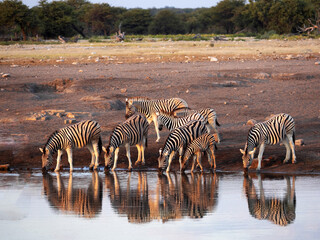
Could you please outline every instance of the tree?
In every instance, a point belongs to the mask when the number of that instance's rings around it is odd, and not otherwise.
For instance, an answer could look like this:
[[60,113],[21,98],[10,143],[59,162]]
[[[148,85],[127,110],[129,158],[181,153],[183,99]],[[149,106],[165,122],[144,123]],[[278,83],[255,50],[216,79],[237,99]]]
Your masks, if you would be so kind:
[[235,32],[235,24],[234,19],[237,13],[238,13],[238,9],[243,7],[244,5],[245,7],[245,0],[223,0],[218,3],[213,9],[213,14],[212,19],[214,27],[217,32],[230,34]]
[[184,27],[181,20],[178,15],[170,10],[163,10],[159,12],[158,12],[151,23],[149,27],[149,32],[152,34],[180,34],[185,32]]
[[122,27],[123,31],[124,31],[129,34],[147,34],[148,32],[148,28],[152,20],[151,15],[149,10],[138,9],[135,9],[124,12],[121,17]]
[[84,17],[84,21],[85,21],[92,34],[103,35],[107,36],[116,31],[115,23],[117,22],[117,17],[120,11],[121,14],[121,9],[117,8],[113,8],[108,4],[104,3],[102,4],[91,4],[88,8],[86,13]]
[[0,2],[0,25],[5,26],[6,26],[7,30],[14,28],[18,28],[21,33],[23,37],[23,40],[27,40],[28,24],[29,26],[32,20],[31,15],[31,14],[28,7],[21,2],[23,1],[17,0],[5,0],[2,2]]
[[65,2],[61,1],[54,1],[48,4],[47,0],[40,1],[40,5],[38,10],[39,14],[39,18],[42,24],[41,29],[42,27],[42,35],[46,38],[55,38],[61,35],[66,37],[70,37],[75,36],[76,32],[72,26],[74,22],[72,15],[73,10],[71,6]]

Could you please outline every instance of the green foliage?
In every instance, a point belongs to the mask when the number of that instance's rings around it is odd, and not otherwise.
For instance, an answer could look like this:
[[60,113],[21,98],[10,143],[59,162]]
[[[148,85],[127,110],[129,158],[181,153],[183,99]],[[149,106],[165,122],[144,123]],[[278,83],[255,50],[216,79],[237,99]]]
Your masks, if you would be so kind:
[[134,10],[129,10],[123,13],[121,17],[122,29],[125,32],[129,34],[148,34],[148,28],[151,21],[152,20],[151,15],[149,10],[137,9],[132,9]]
[[149,32],[152,34],[178,34],[183,33],[185,32],[184,27],[181,20],[177,14],[172,11],[168,10],[163,10],[159,12],[158,12],[151,23],[149,28]]
[[[217,5],[210,8],[188,9],[165,8],[159,9],[129,9],[113,7],[106,3],[93,4],[88,0],[40,0],[39,5],[30,9],[19,0],[0,0],[0,39],[23,39],[34,38],[55,39],[59,36],[70,37],[80,35],[84,38],[90,38],[90,41],[104,41],[90,36],[109,36],[118,31],[120,25],[122,33],[139,35],[158,34],[166,35],[163,39],[178,40],[207,40],[204,34],[229,34],[242,33],[249,36],[258,34],[258,38],[269,39],[281,34],[297,33],[298,28],[310,24],[308,20],[317,18],[320,13],[320,0],[221,0]],[[200,37],[194,38],[195,34],[201,33]],[[124,41],[130,41],[129,37]],[[315,34],[320,34],[318,30]],[[172,33],[174,36],[169,37]]]

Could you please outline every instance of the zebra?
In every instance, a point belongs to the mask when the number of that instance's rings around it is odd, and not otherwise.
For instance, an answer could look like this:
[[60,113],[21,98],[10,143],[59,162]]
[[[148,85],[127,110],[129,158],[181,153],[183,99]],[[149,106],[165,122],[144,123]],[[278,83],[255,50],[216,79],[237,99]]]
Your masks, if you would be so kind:
[[160,147],[158,161],[160,171],[167,166],[166,172],[169,172],[172,160],[177,150],[179,150],[179,157],[180,169],[181,167],[181,160],[184,151],[187,145],[192,141],[203,134],[208,132],[204,122],[195,120],[194,120],[181,127],[174,129],[169,135],[166,140],[163,150]]
[[206,124],[207,122],[203,116],[198,113],[194,113],[189,115],[185,117],[177,117],[173,116],[168,113],[162,111],[160,112],[156,112],[158,124],[158,129],[161,131],[164,125],[169,131],[171,131],[179,127],[180,127],[193,120],[204,121]]
[[201,162],[201,156],[202,152],[206,152],[208,157],[208,160],[212,170],[212,168],[216,169],[216,162],[214,150],[217,149],[215,138],[215,136],[209,133],[206,133],[197,138],[190,143],[187,148],[184,154],[182,165],[180,170],[182,173],[185,169],[188,163],[191,156],[193,156],[193,163],[191,171],[192,173],[194,170],[196,159],[200,167],[202,172],[203,172],[203,168]]
[[149,124],[153,121],[155,126],[155,130],[157,135],[156,143],[160,141],[160,134],[158,128],[158,124],[157,119],[156,112],[162,111],[169,112],[169,113],[176,109],[184,108],[188,107],[188,105],[186,101],[180,98],[160,99],[159,100],[146,98],[147,97],[135,97],[131,98],[127,98],[126,101],[126,118],[132,116],[136,111],[145,115],[147,119]]
[[243,185],[245,192],[248,204],[248,208],[251,216],[260,220],[268,220],[280,226],[286,226],[289,224],[293,223],[296,217],[296,205],[295,182],[295,176],[292,177],[292,185],[290,182],[290,177],[286,176],[286,192],[284,197],[271,196],[266,196],[260,174],[258,175],[259,187],[259,191],[258,193],[252,179],[246,174],[244,178]]
[[197,113],[201,115],[205,118],[205,120],[207,123],[208,132],[211,133],[211,128],[217,137],[216,140],[217,143],[220,143],[220,137],[219,133],[217,129],[217,126],[220,126],[220,124],[217,119],[217,115],[214,109],[210,108],[202,108],[198,110],[192,110],[189,108],[185,108],[183,109],[179,109],[174,111],[174,115],[175,114],[178,116],[184,117],[189,115]]
[[130,152],[130,146],[136,145],[138,152],[138,158],[134,165],[136,165],[142,161],[143,166],[145,164],[144,151],[145,147],[147,147],[147,139],[149,127],[149,124],[147,120],[143,115],[138,114],[132,116],[122,123],[117,125],[110,137],[109,144],[106,148],[102,146],[102,148],[105,153],[105,167],[106,171],[114,162],[113,166],[112,171],[114,171],[117,165],[118,155],[120,146],[124,145],[126,149],[126,154],[128,159],[129,165],[128,171],[132,171],[132,166]]
[[63,150],[67,152],[70,168],[70,172],[73,172],[73,167],[72,148],[80,148],[87,147],[92,155],[90,169],[97,169],[99,164],[99,155],[102,149],[102,143],[100,134],[101,132],[100,126],[98,122],[90,120],[86,120],[78,123],[61,129],[52,133],[47,142],[43,148],[39,148],[42,153],[42,170],[46,172],[51,164],[52,166],[53,160],[52,155],[57,151],[57,163],[56,167],[54,171],[58,172],[60,169],[60,163]]
[[296,158],[294,146],[295,142],[295,126],[294,119],[290,115],[283,113],[275,115],[268,120],[264,122],[258,123],[251,127],[248,133],[247,140],[243,151],[241,148],[240,151],[243,155],[242,157],[243,163],[243,168],[248,169],[252,162],[256,148],[259,146],[258,165],[257,170],[259,171],[261,167],[261,162],[266,143],[267,145],[273,145],[281,142],[285,145],[286,149],[286,156],[283,162],[287,163],[290,158],[290,149],[292,153],[292,163],[296,163]]

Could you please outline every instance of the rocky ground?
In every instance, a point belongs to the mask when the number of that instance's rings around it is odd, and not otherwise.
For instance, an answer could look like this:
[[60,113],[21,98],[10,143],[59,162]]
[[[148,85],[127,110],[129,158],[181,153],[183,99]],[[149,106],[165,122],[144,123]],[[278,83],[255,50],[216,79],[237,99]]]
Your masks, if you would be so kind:
[[[293,59],[271,59],[259,60],[253,59],[224,61],[141,63],[124,63],[106,64],[101,62],[73,64],[69,63],[43,64],[0,64],[0,73],[10,73],[0,79],[0,164],[9,164],[14,168],[41,168],[41,155],[38,148],[43,146],[52,132],[73,122],[88,119],[97,120],[102,127],[103,145],[107,145],[112,129],[119,123],[125,120],[125,97],[146,96],[150,98],[164,98],[179,97],[185,99],[192,109],[210,107],[215,109],[221,126],[219,130],[223,139],[216,153],[218,171],[242,171],[241,155],[239,151],[245,144],[247,132],[250,126],[246,125],[248,120],[264,121],[269,115],[284,112],[293,116],[296,122],[296,138],[304,141],[304,145],[296,147],[297,163],[283,165],[281,161],[285,155],[285,146],[270,146],[266,148],[262,168],[266,172],[307,173],[320,173],[320,96],[320,67],[314,64],[318,59]],[[136,169],[157,169],[158,149],[164,145],[168,130],[162,130],[160,143],[155,142],[156,137],[153,123],[150,128],[148,146],[146,153],[146,166],[137,166]],[[90,159],[89,151],[85,149],[74,150],[74,166],[79,167],[88,166]],[[118,168],[128,167],[124,149],[121,149]],[[132,147],[132,158],[136,159],[136,149]],[[174,162],[173,171],[178,169],[177,158]],[[62,164],[68,167],[65,153]],[[99,162],[104,163],[102,155]]]

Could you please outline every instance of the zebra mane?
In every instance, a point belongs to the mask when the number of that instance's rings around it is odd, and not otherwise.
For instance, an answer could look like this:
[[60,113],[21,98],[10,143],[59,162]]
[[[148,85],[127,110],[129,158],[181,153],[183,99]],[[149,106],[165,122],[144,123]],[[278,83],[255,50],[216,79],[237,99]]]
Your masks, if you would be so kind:
[[57,130],[53,132],[49,137],[45,145],[44,146],[43,150],[45,150],[46,147],[51,139],[58,134],[59,130],[58,132]]
[[180,117],[174,114],[180,110],[191,110],[191,108],[187,107],[182,107],[180,108],[175,109],[171,112],[168,112],[164,110],[160,110],[160,114],[162,114],[170,116],[174,118],[178,118]]
[[151,99],[147,97],[143,97],[137,96],[138,97],[132,97],[127,99],[129,100],[136,101],[151,100]]

